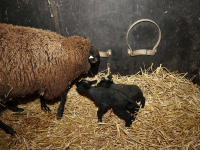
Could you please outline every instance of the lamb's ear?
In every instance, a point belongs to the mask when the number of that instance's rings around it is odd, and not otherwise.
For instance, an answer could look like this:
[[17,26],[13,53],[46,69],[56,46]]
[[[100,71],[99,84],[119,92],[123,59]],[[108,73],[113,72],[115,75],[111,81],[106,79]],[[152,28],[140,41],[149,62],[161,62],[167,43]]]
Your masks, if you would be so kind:
[[111,80],[112,76],[111,72],[107,77],[107,78]]
[[80,84],[80,82],[77,82],[76,84],[77,88]]
[[85,89],[89,89],[91,86],[90,81],[86,80],[82,80],[81,82]]
[[92,80],[94,81],[88,81],[90,85],[96,84],[97,82],[97,80]]
[[105,81],[106,79],[107,78],[103,77],[102,76],[101,81]]
[[107,82],[109,82],[109,84],[113,84],[113,81],[111,80]]

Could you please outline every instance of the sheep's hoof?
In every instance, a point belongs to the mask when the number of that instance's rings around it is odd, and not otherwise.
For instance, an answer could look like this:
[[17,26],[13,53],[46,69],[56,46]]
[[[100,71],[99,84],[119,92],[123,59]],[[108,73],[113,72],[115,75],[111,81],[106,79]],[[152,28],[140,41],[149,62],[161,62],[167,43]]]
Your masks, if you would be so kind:
[[50,112],[51,111],[49,107],[47,106],[45,107],[41,107],[42,110],[46,112]]
[[10,105],[6,105],[8,109],[14,112],[19,112],[19,113],[24,111],[24,109],[23,108],[19,108],[16,106],[12,104],[8,104]]
[[14,129],[8,126],[5,128],[5,132],[8,134],[14,135],[16,132],[13,130]]
[[24,109],[22,108],[18,108],[15,110],[12,111],[15,112],[19,112],[19,113],[24,111]]

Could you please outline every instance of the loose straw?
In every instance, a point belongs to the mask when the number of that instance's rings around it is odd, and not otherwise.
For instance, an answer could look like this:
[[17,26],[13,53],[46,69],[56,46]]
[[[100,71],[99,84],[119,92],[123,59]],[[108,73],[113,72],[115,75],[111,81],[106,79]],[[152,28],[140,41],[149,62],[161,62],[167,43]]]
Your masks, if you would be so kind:
[[[76,91],[76,87],[74,84],[70,90],[69,90],[63,116],[61,120],[56,120],[56,115],[59,102],[52,104],[48,104],[52,112],[46,113],[41,109],[39,98],[34,101],[19,105],[18,107],[26,109],[21,113],[13,113],[9,110],[2,111],[1,120],[10,126],[18,133],[15,137],[7,134],[2,130],[0,130],[0,149],[23,149],[21,150],[30,149],[88,149],[92,150],[99,149],[126,149],[139,150],[158,149],[162,150],[181,149],[189,150],[194,149],[200,149],[200,90],[199,86],[195,85],[189,80],[185,78],[186,73],[171,72],[166,68],[161,65],[155,70],[152,69],[153,65],[145,70],[145,66],[140,71],[142,75],[138,73],[134,75],[122,76],[119,74],[113,74],[113,81],[117,84],[131,84],[138,85],[141,89],[146,99],[145,107],[140,109],[135,119],[130,128],[125,128],[125,121],[113,113],[110,116],[110,110],[104,115],[102,124],[97,124],[97,114],[98,106],[96,106],[90,98],[81,95]],[[92,78],[85,78],[88,80],[98,79],[99,81],[110,73],[110,66],[108,63],[107,69]]]

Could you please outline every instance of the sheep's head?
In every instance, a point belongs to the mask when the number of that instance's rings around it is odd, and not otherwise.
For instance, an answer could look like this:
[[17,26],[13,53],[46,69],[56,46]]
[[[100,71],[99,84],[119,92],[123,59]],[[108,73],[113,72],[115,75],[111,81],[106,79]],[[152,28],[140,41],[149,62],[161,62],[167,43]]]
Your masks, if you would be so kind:
[[91,85],[97,83],[97,80],[90,81],[86,80],[81,80],[81,81],[76,83],[77,89],[79,91],[85,93],[87,93],[87,89],[88,91],[91,87]]
[[97,85],[99,87],[110,88],[110,87],[113,83],[112,78],[112,74],[109,74],[109,76],[105,77],[104,76],[101,80]]
[[98,73],[99,66],[100,62],[100,55],[98,51],[99,50],[96,50],[92,45],[89,51],[88,58],[88,59],[91,66],[89,71],[88,74],[93,76]]

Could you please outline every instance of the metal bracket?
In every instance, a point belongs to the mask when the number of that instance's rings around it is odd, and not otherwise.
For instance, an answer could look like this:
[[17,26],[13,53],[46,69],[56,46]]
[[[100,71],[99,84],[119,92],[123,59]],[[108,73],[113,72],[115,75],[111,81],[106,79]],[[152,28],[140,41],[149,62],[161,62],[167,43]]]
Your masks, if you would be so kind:
[[[130,56],[145,55],[155,55],[155,54],[157,50],[157,48],[160,42],[161,38],[161,31],[158,25],[153,21],[149,19],[142,19],[137,21],[131,25],[127,32],[126,39],[127,44],[128,48],[128,53]],[[154,24],[158,27],[159,32],[159,36],[158,40],[156,44],[153,48],[152,50],[144,49],[135,50],[133,51],[128,43],[128,35],[129,33],[132,28],[132,27],[141,22],[145,22],[144,21],[153,23]]]
[[100,55],[100,57],[109,57],[112,53],[111,54],[111,49],[110,49],[106,52],[99,51]]

